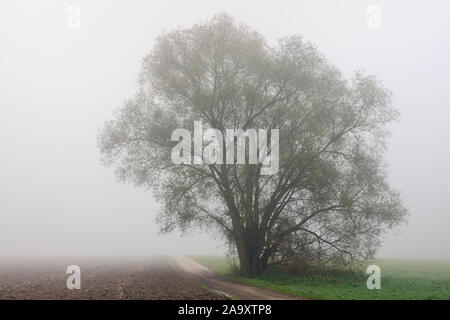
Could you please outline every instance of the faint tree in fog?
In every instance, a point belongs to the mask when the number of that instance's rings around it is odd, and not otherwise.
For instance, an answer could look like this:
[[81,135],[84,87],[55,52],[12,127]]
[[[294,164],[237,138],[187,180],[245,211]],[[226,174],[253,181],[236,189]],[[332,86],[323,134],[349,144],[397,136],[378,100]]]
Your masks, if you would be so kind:
[[[177,228],[183,231],[199,226],[222,233],[239,257],[241,272],[258,274],[270,265],[298,258],[311,263],[344,263],[372,258],[378,247],[383,232],[403,222],[407,213],[397,193],[389,187],[383,155],[386,134],[385,125],[398,117],[398,111],[391,106],[390,94],[374,77],[359,73],[347,81],[314,47],[299,36],[285,37],[270,47],[261,35],[244,25],[237,25],[231,17],[221,14],[207,22],[165,33],[158,38],[152,51],[144,58],[139,90],[100,132],[99,143],[105,164],[114,165],[121,180],[152,188],[162,207],[158,220],[162,230],[168,232]],[[193,130],[194,121],[202,121],[206,127],[217,128],[225,135],[225,129],[280,128],[280,166],[277,175],[261,175],[261,165],[231,165],[227,164],[175,165],[171,160],[171,149],[177,142],[171,142],[171,133],[178,128]]]

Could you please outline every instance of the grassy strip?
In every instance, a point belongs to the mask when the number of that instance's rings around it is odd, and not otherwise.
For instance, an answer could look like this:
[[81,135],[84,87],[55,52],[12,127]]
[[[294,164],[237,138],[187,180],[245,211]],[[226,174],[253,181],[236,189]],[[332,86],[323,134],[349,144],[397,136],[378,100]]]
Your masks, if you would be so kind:
[[192,258],[201,264],[221,274],[242,282],[275,290],[297,296],[316,299],[418,299],[450,299],[450,262],[393,260],[379,260],[373,263],[379,265],[381,269],[381,290],[367,290],[366,283],[368,275],[363,272],[335,272],[328,274],[315,274],[299,277],[291,276],[280,270],[269,271],[260,276],[242,277],[231,272],[229,263],[224,257],[204,256],[193,256]]

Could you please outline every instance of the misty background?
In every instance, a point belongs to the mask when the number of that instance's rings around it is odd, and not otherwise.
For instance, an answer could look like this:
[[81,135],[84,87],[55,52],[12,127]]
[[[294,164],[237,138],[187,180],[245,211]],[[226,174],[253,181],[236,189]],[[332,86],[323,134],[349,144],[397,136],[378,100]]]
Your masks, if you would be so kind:
[[[99,128],[137,89],[136,81],[143,56],[150,51],[157,36],[163,31],[209,19],[223,10],[262,34],[272,43],[281,37],[298,33],[314,43],[322,53],[348,77],[356,70],[362,68],[375,75],[394,93],[394,103],[402,113],[400,121],[392,126],[386,157],[392,186],[401,191],[410,212],[409,225],[388,236],[378,257],[450,259],[450,18],[450,1],[376,1],[350,0],[238,1],[151,1],[123,0],[117,1],[5,0],[0,6],[0,255],[46,254],[147,254],[160,253],[223,254],[224,248],[209,235],[195,232],[181,238],[179,234],[159,235],[154,219],[159,209],[150,192],[116,182],[112,169],[101,166],[96,137]],[[381,10],[381,28],[377,31],[366,26],[368,5],[377,5]],[[70,4],[80,8],[81,28],[75,31],[66,26]]]

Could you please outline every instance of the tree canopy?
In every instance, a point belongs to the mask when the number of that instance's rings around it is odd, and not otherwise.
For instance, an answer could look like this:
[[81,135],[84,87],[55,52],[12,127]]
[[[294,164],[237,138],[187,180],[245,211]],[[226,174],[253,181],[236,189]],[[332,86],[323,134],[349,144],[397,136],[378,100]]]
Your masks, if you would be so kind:
[[[138,91],[99,132],[99,143],[105,164],[114,166],[119,179],[152,189],[161,204],[161,211],[157,218],[162,231],[168,232],[177,229],[185,231],[198,226],[222,235],[238,255],[242,273],[259,273],[272,264],[296,258],[319,263],[347,263],[352,260],[363,260],[372,258],[380,244],[384,232],[402,223],[407,213],[398,193],[388,184],[386,164],[383,158],[387,133],[386,124],[398,118],[399,112],[391,105],[391,93],[375,78],[358,71],[349,81],[311,44],[299,36],[288,36],[271,45],[258,33],[246,26],[238,24],[229,15],[221,14],[206,22],[164,33],[157,39],[153,49],[143,60]],[[261,175],[261,164],[176,164],[171,161],[171,150],[178,143],[171,140],[171,133],[179,127],[193,131],[195,121],[201,121],[206,128],[216,128],[224,134],[226,129],[279,129],[279,171],[272,175]]]

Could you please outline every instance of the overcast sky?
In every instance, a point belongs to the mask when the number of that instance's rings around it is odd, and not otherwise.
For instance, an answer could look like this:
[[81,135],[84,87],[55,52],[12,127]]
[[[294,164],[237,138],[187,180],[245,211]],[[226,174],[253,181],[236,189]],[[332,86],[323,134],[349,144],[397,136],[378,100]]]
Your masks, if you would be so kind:
[[[158,207],[149,192],[116,182],[112,170],[101,167],[96,138],[98,130],[117,108],[137,90],[136,80],[142,57],[151,49],[155,39],[162,31],[208,19],[218,12],[226,12],[260,32],[271,42],[280,37],[297,33],[309,40],[349,77],[354,70],[362,68],[375,75],[395,94],[394,101],[402,113],[401,120],[393,126],[387,155],[391,184],[401,191],[411,213],[409,226],[388,237],[379,255],[383,257],[450,259],[450,4],[449,0],[391,1],[335,0],[254,1],[232,0],[178,1],[96,0],[84,1],[42,0],[38,1],[1,0],[0,12],[0,254],[115,254],[140,254],[166,252],[221,254],[220,244],[206,235],[190,235],[181,239],[178,235],[160,236],[154,220]],[[68,8],[72,3],[80,9],[81,22],[79,30],[67,28]],[[370,29],[367,24],[369,5],[377,5],[380,10],[380,29]]]

